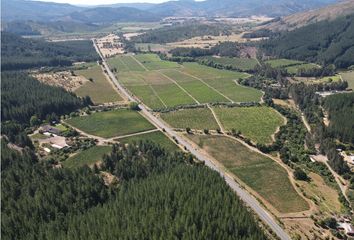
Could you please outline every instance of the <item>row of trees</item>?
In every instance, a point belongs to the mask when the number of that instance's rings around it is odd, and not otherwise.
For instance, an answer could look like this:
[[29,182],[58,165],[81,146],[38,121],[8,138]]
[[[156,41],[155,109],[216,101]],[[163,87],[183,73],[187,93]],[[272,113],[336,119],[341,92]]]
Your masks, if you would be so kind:
[[147,32],[143,34],[132,38],[132,41],[138,43],[166,43],[180,41],[186,39],[192,38],[198,36],[202,36],[213,35],[211,36],[227,35],[231,34],[231,30],[229,26],[212,24],[187,23],[185,24],[179,24],[155,29]]

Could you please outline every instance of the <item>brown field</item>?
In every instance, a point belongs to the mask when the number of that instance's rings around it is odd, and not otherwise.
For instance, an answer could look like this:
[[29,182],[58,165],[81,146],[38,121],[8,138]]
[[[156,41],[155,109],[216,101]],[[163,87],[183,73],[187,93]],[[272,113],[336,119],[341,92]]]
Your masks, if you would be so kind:
[[115,55],[124,53],[124,50],[118,36],[114,34],[110,34],[106,36],[101,38],[96,39],[98,48],[99,48],[103,56],[110,57]]

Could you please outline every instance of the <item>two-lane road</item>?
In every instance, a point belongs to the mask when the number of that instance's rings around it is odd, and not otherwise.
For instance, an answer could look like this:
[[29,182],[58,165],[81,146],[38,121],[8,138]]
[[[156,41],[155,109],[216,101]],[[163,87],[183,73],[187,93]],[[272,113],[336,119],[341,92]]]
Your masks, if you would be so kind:
[[[236,193],[259,217],[263,222],[267,224],[278,237],[283,240],[290,240],[290,237],[288,235],[279,225],[266,210],[262,207],[256,199],[245,190],[241,188],[239,184],[231,177],[227,174],[221,169],[213,163],[213,161],[193,147],[189,142],[175,132],[168,126],[162,121],[153,115],[144,104],[139,104],[140,109],[142,114],[153,124],[159,128],[164,129],[167,134],[172,138],[176,139],[179,143],[182,146],[186,149],[198,159],[205,162],[205,165],[212,169],[216,171],[224,178],[226,182]],[[120,92],[123,95],[130,101],[139,103],[139,101],[132,96],[118,81],[116,77],[112,72],[109,67],[104,57],[103,57],[94,41],[93,41],[96,49],[102,60],[102,65],[107,72],[107,73],[114,84]]]

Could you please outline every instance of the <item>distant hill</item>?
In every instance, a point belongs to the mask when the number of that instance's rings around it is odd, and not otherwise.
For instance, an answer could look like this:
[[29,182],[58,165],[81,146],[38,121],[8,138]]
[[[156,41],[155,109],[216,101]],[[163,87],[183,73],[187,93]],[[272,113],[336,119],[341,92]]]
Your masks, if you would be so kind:
[[92,23],[116,21],[154,21],[158,20],[162,17],[176,16],[183,17],[202,16],[211,17],[242,17],[256,15],[263,15],[277,17],[317,8],[336,2],[336,0],[237,0],[210,0],[200,1],[188,0],[170,1],[159,4],[139,3],[123,3],[90,7],[79,7],[68,4],[23,0],[1,0],[2,6],[2,22],[24,20],[47,21],[70,21],[74,20],[88,23]]
[[59,19],[63,20],[68,21],[68,20],[73,21],[96,23],[120,22],[148,22],[159,21],[161,18],[149,12],[141,10],[135,8],[125,7],[114,8],[106,7],[99,7],[97,8],[92,8],[82,11],[78,12],[74,12]]
[[354,64],[354,14],[351,15],[343,16],[331,21],[330,20],[326,20],[315,23],[290,31],[281,32],[279,36],[270,39],[261,44],[261,47],[267,54],[279,57],[301,60],[313,62],[317,62],[324,65],[329,64],[334,64],[339,68],[346,68]]
[[56,17],[65,15],[73,12],[82,10],[82,8],[68,4],[62,4],[56,3],[35,1],[17,0],[1,0],[1,21],[26,20],[43,20],[47,21],[51,20]]
[[255,15],[264,15],[276,17],[277,16],[283,16],[324,6],[336,2],[336,0],[246,0],[213,0],[197,1],[189,0],[179,1],[172,1],[155,5],[149,9],[149,11],[162,16],[206,16],[241,17]]
[[341,16],[345,16],[354,13],[354,0],[345,1],[330,5],[319,9],[298,13],[288,16],[282,18],[277,21],[272,22],[261,27],[271,30],[276,31],[290,30],[321,21],[326,20],[333,20]]

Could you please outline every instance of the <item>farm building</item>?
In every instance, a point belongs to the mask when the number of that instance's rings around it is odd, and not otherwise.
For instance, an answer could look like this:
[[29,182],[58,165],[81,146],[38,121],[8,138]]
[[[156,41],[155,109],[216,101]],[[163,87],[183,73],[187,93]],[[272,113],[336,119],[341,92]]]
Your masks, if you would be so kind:
[[46,125],[42,126],[40,130],[45,133],[56,134],[56,135],[60,134],[60,130],[56,128],[49,125]]

